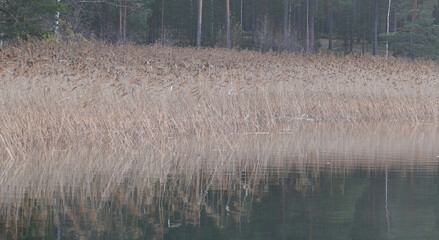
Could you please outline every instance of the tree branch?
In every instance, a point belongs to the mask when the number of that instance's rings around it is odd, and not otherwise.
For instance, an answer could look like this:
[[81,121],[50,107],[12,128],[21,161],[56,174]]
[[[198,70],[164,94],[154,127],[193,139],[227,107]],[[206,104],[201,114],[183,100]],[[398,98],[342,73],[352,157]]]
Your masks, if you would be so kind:
[[102,3],[117,7],[121,6],[119,4],[111,3],[106,1],[100,0],[96,1],[88,0],[84,0],[82,1],[76,1],[79,3]]
[[15,15],[8,11],[4,9],[0,8],[0,12],[2,12],[8,15],[13,18],[13,19],[18,26],[24,31],[27,33],[28,33],[24,27],[23,27],[15,16]]
[[20,24],[16,17],[14,16],[16,15],[14,15],[10,12],[1,8],[0,7],[0,11],[7,14],[8,15],[12,17],[17,24]]

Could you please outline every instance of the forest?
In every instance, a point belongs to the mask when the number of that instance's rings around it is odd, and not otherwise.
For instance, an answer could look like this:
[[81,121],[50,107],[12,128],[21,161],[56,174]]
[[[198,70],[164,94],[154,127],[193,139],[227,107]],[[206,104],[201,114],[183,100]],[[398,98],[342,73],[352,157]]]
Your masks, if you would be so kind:
[[95,39],[114,44],[125,44],[130,41],[139,44],[161,43],[167,45],[184,47],[188,46],[223,47],[263,51],[304,52],[313,53],[327,51],[343,54],[355,53],[377,55],[390,55],[411,58],[439,59],[439,0],[37,0],[0,0],[0,32],[1,44],[29,39],[52,39],[70,41],[77,41],[81,39]]

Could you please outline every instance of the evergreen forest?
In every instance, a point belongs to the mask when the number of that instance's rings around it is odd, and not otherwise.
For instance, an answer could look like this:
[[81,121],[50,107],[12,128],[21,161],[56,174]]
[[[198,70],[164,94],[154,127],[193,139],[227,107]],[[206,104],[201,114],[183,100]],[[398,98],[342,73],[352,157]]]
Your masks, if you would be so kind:
[[188,46],[221,47],[267,51],[307,52],[312,53],[327,51],[343,54],[358,53],[377,55],[390,55],[411,58],[439,59],[439,0],[0,0],[0,45],[18,41],[38,39],[52,39],[66,41],[77,41],[81,39],[93,39],[115,44],[124,44],[131,42],[138,44],[151,44],[156,43],[184,47]]

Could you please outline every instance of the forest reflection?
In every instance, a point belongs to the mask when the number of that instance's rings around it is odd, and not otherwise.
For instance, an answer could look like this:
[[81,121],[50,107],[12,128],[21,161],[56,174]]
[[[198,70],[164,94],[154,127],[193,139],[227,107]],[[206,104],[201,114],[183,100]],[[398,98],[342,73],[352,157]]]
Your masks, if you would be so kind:
[[[0,239],[439,239],[439,209],[438,144],[436,130],[401,131],[390,136],[378,131],[368,135],[345,132],[340,137],[329,134],[258,136],[230,139],[226,142],[215,141],[215,147],[204,147],[160,158],[150,153],[149,149],[118,153],[104,152],[100,149],[83,149],[69,152],[56,152],[50,155],[34,153],[32,161],[15,161],[17,171],[2,180],[0,187]],[[246,151],[226,151],[226,146],[238,146]],[[112,162],[113,157],[119,160]]]
[[45,238],[64,239],[212,239],[292,239],[412,239],[427,238],[434,239],[439,237],[438,225],[439,209],[439,179],[437,175],[437,165],[428,166],[431,171],[423,170],[416,170],[417,166],[406,169],[368,169],[362,168],[337,170],[329,166],[317,167],[306,164],[306,172],[296,167],[288,169],[264,169],[264,174],[255,175],[250,169],[239,174],[225,174],[213,182],[208,174],[202,170],[197,172],[189,185],[179,180],[179,176],[170,176],[166,183],[162,184],[157,180],[151,189],[127,182],[111,190],[109,197],[101,200],[86,191],[62,196],[60,191],[53,195],[51,199],[31,199],[26,195],[22,205],[17,208],[3,206],[1,218],[1,239],[41,239]]

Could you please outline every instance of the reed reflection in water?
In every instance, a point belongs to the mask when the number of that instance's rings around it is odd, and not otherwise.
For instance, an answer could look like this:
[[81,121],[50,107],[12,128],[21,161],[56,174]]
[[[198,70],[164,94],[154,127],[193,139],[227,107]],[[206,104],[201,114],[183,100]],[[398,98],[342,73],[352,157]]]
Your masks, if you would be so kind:
[[63,149],[58,146],[48,146],[25,155],[4,153],[0,174],[0,239],[146,239],[370,239],[438,239],[437,220],[439,216],[439,184],[437,160],[439,142],[437,127],[420,125],[415,128],[393,127],[386,126],[371,128],[345,128],[317,126],[300,128],[282,133],[252,133],[237,136],[231,135],[208,139],[202,142],[192,139],[176,139],[165,144],[168,152],[149,146],[79,146],[75,148]]

